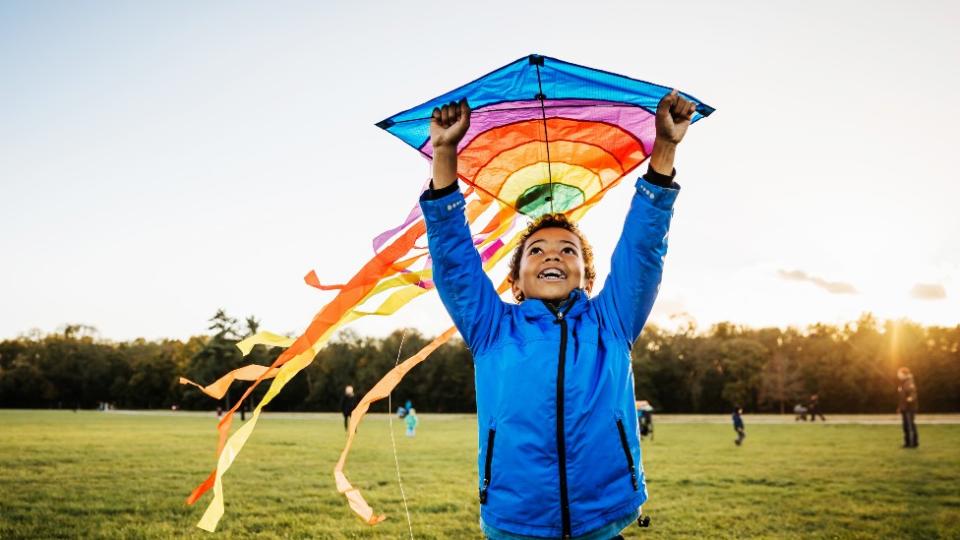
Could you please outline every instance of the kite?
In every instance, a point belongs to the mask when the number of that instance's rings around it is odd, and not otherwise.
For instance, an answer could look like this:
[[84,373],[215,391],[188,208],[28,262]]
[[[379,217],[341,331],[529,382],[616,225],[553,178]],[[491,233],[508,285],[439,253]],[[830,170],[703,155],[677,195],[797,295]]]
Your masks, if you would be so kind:
[[[458,176],[477,189],[481,198],[494,197],[503,205],[533,218],[548,212],[563,212],[575,217],[597,202],[607,190],[646,159],[651,152],[655,134],[655,115],[657,104],[672,89],[538,55],[532,55],[516,61],[459,88],[382,121],[377,124],[429,158],[433,156],[429,138],[430,116],[434,108],[466,97],[472,108],[470,128],[458,147]],[[696,103],[693,123],[712,113],[714,109],[682,92],[683,97]]]
[[[548,213],[562,213],[577,221],[651,154],[655,136],[655,115],[658,102],[671,88],[539,55],[526,56],[453,90],[375,124],[431,160],[429,132],[432,109],[465,97],[473,108],[470,128],[458,146],[458,177],[465,183],[466,215],[485,270],[489,272],[515,248],[526,220]],[[247,365],[229,373],[205,387],[181,377],[180,383],[195,385],[212,397],[220,398],[234,380],[254,381],[219,422],[216,468],[186,499],[191,505],[212,488],[214,496],[197,526],[212,532],[224,513],[223,477],[248,440],[264,408],[298,372],[306,367],[337,330],[364,316],[390,316],[412,300],[433,290],[430,255],[422,241],[427,229],[416,203],[402,223],[373,238],[374,256],[345,284],[323,285],[314,270],[305,275],[305,283],[318,289],[338,291],[335,297],[320,310],[300,336],[293,339],[262,331],[238,344],[245,355],[257,344],[285,348],[271,366]],[[333,472],[337,488],[360,519],[374,526],[386,517],[375,513],[344,474],[345,463],[359,424],[371,403],[387,397],[408,371],[457,333],[451,327],[420,351],[396,366],[360,400],[349,423],[347,441]],[[259,383],[272,377],[271,386],[246,423],[231,435],[232,416]],[[692,123],[709,115],[715,110],[687,93],[680,94],[697,105]],[[504,278],[497,290],[502,293],[510,287]],[[364,309],[369,302],[379,305],[373,309]]]

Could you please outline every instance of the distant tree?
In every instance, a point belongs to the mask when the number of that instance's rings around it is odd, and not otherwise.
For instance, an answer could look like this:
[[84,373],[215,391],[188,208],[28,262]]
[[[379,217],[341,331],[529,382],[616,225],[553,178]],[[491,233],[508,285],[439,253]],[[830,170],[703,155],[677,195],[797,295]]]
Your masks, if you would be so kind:
[[[735,403],[754,410],[780,410],[817,392],[824,412],[889,412],[896,403],[895,369],[903,364],[915,374],[922,412],[960,412],[960,327],[928,327],[907,321],[880,321],[868,313],[843,326],[816,324],[803,329],[749,328],[725,322],[700,332],[691,319],[673,332],[649,324],[631,350],[637,398],[649,400],[657,410],[674,413],[725,412]],[[216,404],[195,388],[177,384],[179,374],[205,385],[247,362],[270,366],[282,351],[257,345],[246,359],[241,357],[235,343],[259,331],[261,322],[252,315],[239,322],[220,309],[208,320],[209,335],[180,340],[111,342],[99,338],[95,327],[71,323],[48,335],[38,330],[0,342],[0,407],[93,407],[104,401],[130,408],[180,407],[210,409]],[[407,358],[432,339],[413,329],[399,330],[384,338],[364,337],[349,329],[339,332],[271,403],[271,410],[337,410],[344,387],[350,383],[361,396],[400,360]],[[409,373],[394,392],[396,401],[412,399],[419,409],[440,412],[475,411],[472,356],[462,341],[456,338],[434,352],[431,358]],[[235,403],[249,383],[236,383],[223,404]],[[258,404],[270,384],[260,384],[244,403]],[[386,410],[384,402],[373,410]]]
[[759,395],[759,401],[762,406],[775,406],[780,414],[785,414],[788,405],[798,403],[806,397],[803,381],[795,363],[783,350],[777,350],[772,353],[761,374],[761,381]]
[[[228,372],[241,366],[244,360],[236,346],[240,339],[240,332],[235,318],[229,317],[223,309],[219,309],[210,319],[208,329],[214,332],[201,349],[194,354],[190,360],[186,377],[200,384],[209,384]],[[191,387],[183,391],[184,406],[190,408],[211,408],[210,398],[195,388]],[[231,408],[233,400],[230,391],[224,397],[224,404],[226,408]]]

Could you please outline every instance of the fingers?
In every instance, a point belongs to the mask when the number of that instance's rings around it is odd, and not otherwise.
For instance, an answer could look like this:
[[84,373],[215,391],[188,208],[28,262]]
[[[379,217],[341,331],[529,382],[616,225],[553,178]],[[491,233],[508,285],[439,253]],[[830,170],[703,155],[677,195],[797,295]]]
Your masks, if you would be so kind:
[[696,111],[696,103],[681,96],[675,88],[670,93],[664,96],[659,103],[657,109],[659,114],[664,114],[668,112],[676,120],[690,120]]
[[431,116],[433,121],[437,123],[442,127],[447,128],[456,123],[464,115],[469,116],[470,110],[465,99],[458,102],[451,102],[445,105],[433,109]]
[[672,110],[673,107],[677,101],[678,97],[676,89],[673,89],[670,93],[664,96],[660,101],[658,105],[658,113],[665,113]]
[[468,129],[470,124],[471,109],[465,97],[457,104],[459,118],[458,122],[464,130]]
[[696,104],[692,101],[682,99],[683,106],[680,112],[681,116],[685,119],[691,119],[696,109]]
[[671,113],[674,118],[678,120],[690,120],[696,110],[696,105],[693,101],[685,99],[681,96],[676,94],[676,89],[670,94],[675,96],[675,100],[671,107]]
[[440,107],[434,108],[431,114],[431,121],[446,129],[460,122],[465,122],[469,127],[469,121],[471,109],[465,97],[458,102],[454,101]]
[[443,106],[441,112],[442,124],[444,127],[448,127],[452,124],[454,120],[452,118],[454,114],[449,103]]

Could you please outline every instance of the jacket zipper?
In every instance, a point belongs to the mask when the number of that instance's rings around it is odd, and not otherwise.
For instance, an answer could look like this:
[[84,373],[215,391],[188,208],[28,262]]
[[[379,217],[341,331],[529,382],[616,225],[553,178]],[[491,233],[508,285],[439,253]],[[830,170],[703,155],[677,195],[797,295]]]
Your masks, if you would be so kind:
[[490,482],[491,476],[492,461],[495,435],[495,429],[490,429],[488,433],[488,438],[487,449],[485,459],[483,483],[479,493],[479,499],[481,504],[485,504],[487,501],[487,493]]
[[616,422],[622,446],[627,462],[630,473],[632,486],[635,492],[638,490],[638,484],[635,467],[629,447],[625,430],[622,420],[618,418]]
[[559,471],[562,526],[562,535],[565,539],[571,537],[571,520],[569,504],[566,468],[565,436],[564,419],[564,388],[565,366],[565,355],[567,340],[567,324],[564,316],[575,302],[568,300],[562,311],[558,311],[551,303],[544,302],[550,310],[556,317],[555,323],[560,324],[561,334],[558,365],[557,386],[557,422],[556,431]]

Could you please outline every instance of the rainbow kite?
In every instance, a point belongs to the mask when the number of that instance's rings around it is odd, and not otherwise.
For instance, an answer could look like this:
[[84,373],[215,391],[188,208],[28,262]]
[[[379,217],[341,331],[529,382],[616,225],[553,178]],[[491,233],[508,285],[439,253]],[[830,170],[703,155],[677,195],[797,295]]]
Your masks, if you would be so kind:
[[[471,126],[458,147],[458,173],[461,179],[478,189],[481,198],[492,197],[505,206],[534,218],[546,212],[571,213],[597,202],[607,190],[646,159],[652,149],[655,133],[655,114],[658,103],[672,89],[538,55],[531,55],[494,71],[470,83],[376,124],[431,158],[432,154],[429,138],[430,116],[434,108],[467,97],[472,109]],[[687,94],[680,94],[697,104],[694,123],[715,110]]]
[[[464,98],[472,105],[471,126],[458,148],[458,176],[465,182],[466,214],[485,268],[488,272],[512,251],[523,228],[519,215],[533,218],[548,212],[564,213],[576,221],[603,198],[607,191],[649,157],[655,138],[655,107],[670,88],[533,54],[494,71],[474,81],[376,124],[431,159],[429,128],[433,108]],[[181,383],[194,385],[218,400],[234,380],[254,381],[218,424],[217,467],[186,499],[190,505],[212,487],[214,496],[197,526],[212,532],[224,512],[222,478],[246,443],[264,408],[293,376],[306,367],[337,330],[365,315],[391,315],[413,299],[433,289],[430,257],[421,240],[427,230],[416,203],[404,222],[373,239],[374,256],[346,284],[323,285],[313,270],[304,277],[308,285],[338,293],[318,312],[301,336],[292,339],[262,331],[238,344],[245,355],[257,344],[286,348],[271,366],[247,365],[231,372],[205,387],[181,377]],[[395,367],[362,398],[350,419],[347,442],[333,471],[337,487],[357,514],[371,526],[386,518],[375,513],[345,476],[344,468],[358,425],[372,402],[386,398],[406,373],[456,333],[452,327],[420,351]],[[272,378],[273,382],[249,421],[230,435],[233,414],[261,381]],[[693,123],[712,113],[714,109],[685,93],[680,94],[697,105]],[[509,284],[502,282],[498,290],[504,292]]]

